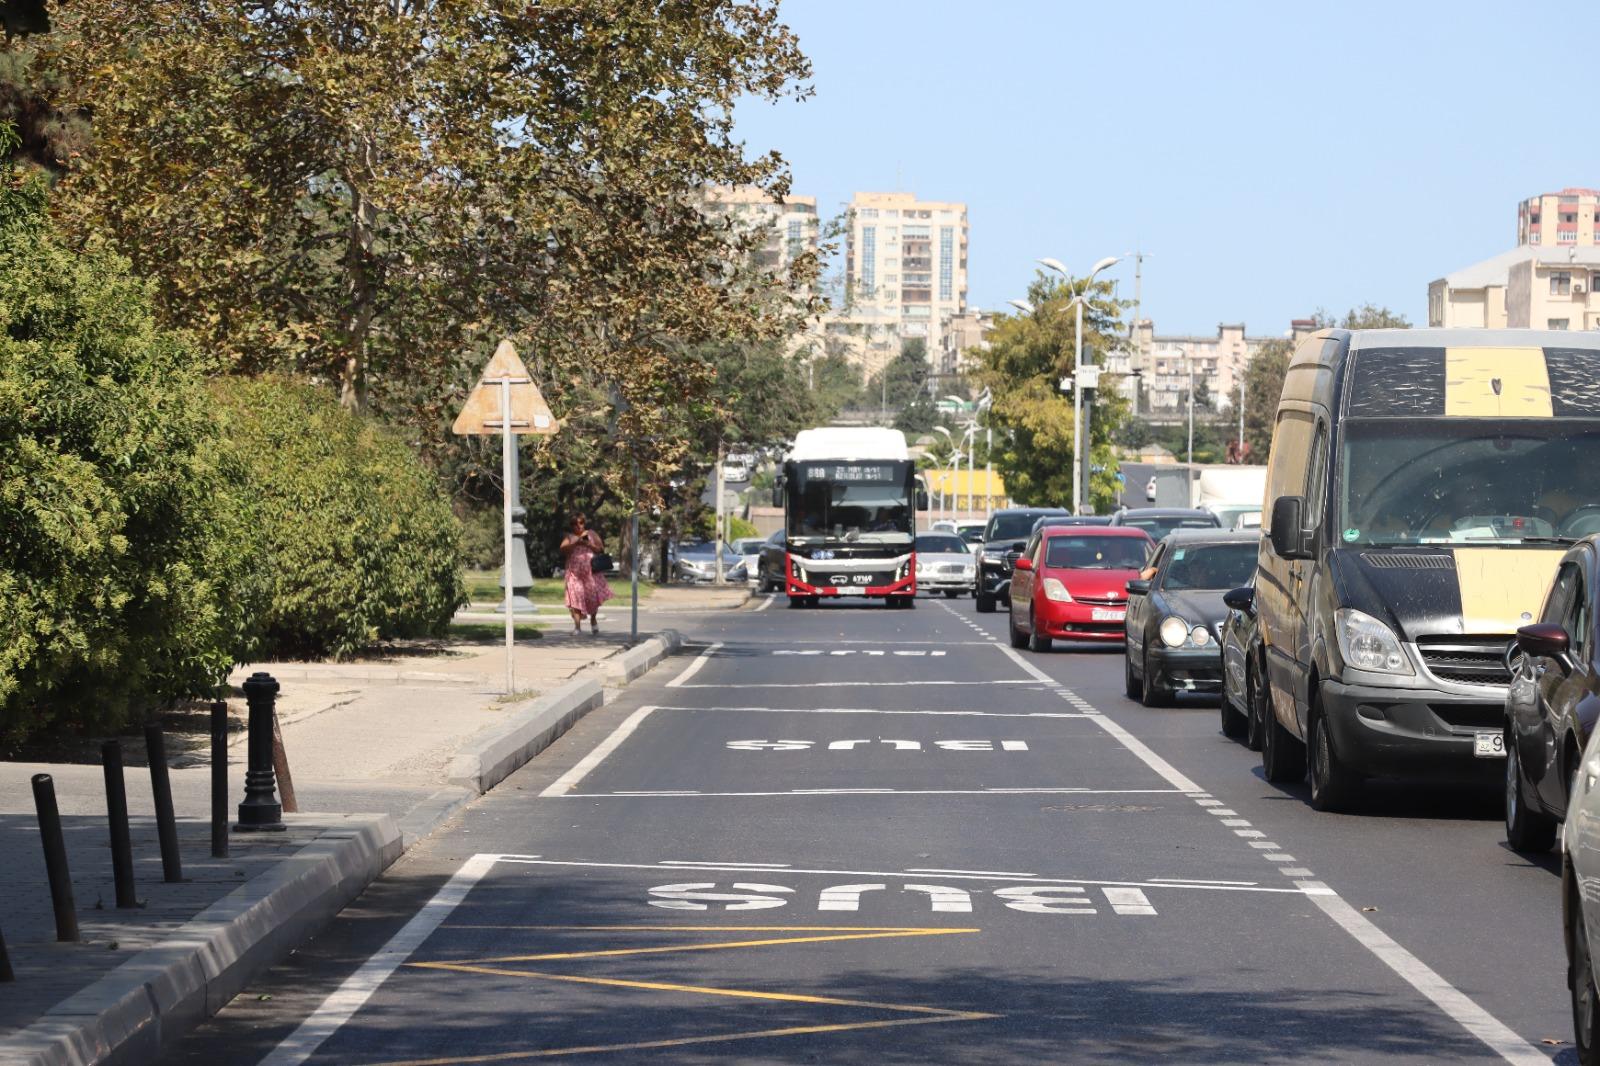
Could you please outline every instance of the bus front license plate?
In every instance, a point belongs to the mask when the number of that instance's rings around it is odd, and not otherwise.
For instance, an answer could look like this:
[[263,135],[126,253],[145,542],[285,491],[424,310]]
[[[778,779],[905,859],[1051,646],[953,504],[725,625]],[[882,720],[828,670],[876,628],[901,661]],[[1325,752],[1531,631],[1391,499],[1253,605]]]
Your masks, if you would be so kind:
[[844,586],[846,587],[839,587],[837,591],[840,596],[865,596],[865,588]]
[[1476,757],[1485,758],[1504,758],[1506,754],[1503,733],[1498,731],[1477,731],[1475,735],[1474,753]]

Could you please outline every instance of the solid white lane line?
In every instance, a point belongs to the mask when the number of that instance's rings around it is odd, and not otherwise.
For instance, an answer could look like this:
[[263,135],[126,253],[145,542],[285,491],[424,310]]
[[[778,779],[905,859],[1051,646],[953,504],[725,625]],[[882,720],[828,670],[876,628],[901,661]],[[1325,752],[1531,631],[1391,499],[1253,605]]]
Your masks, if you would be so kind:
[[953,874],[965,874],[977,876],[993,876],[1023,878],[1027,879],[1034,878],[1035,874],[1022,872],[1000,871],[990,871],[963,869],[933,868],[907,868],[906,872],[911,873]]
[[1090,719],[1114,738],[1179,791],[1190,792],[1198,791],[1198,787],[1191,781],[1121,726],[1103,714],[1094,716]]
[[468,859],[451,878],[380,950],[371,956],[286,1038],[259,1062],[259,1066],[298,1066],[309,1058],[362,1007],[392,973],[420,946],[462,901],[470,890],[494,865],[497,855],[479,854]]
[[776,714],[818,714],[967,716],[1031,719],[1082,719],[1090,715],[1071,712],[1002,712],[980,711],[914,710],[888,710],[869,708],[785,708],[761,706],[691,706],[661,705],[660,710],[767,713]]
[[1178,882],[1192,884],[1230,885],[1239,886],[1255,885],[1259,882],[1249,881],[1209,880],[1192,878],[1170,877],[1151,877],[1149,881],[1158,883],[1171,882]]
[[660,865],[669,866],[698,867],[729,868],[753,868],[774,870],[787,868],[790,864],[780,863],[723,862],[690,860],[662,860]]
[[608,736],[575,765],[539,794],[541,798],[558,797],[563,796],[617,748],[656,707],[648,705],[637,709]]
[[691,662],[680,674],[666,683],[666,687],[671,688],[681,687],[690,678],[703,669],[707,661],[723,646],[719,641],[705,648],[696,659]]
[[820,681],[789,683],[739,683],[679,684],[677,680],[669,683],[669,687],[680,687],[688,689],[807,689],[820,688],[958,686],[1030,685],[1034,682],[1012,679],[995,680],[917,680],[895,681]]
[[1319,908],[1393,971],[1441,1010],[1506,1061],[1521,1066],[1549,1066],[1550,1060],[1390,937],[1343,899],[1320,882],[1302,881],[1296,887],[1324,889],[1309,896]]
[[775,601],[775,597],[769,595],[753,610],[758,611],[768,610]]
[[1048,795],[1172,795],[1174,790],[1158,789],[1101,789],[1062,787],[924,790],[864,788],[804,789],[770,791],[740,791],[714,792],[679,790],[640,790],[584,793],[566,792],[553,797],[580,800],[607,798],[675,797],[696,798],[782,797],[802,797],[848,795],[893,795],[902,796],[947,795],[998,796],[1039,794]]
[[[943,873],[943,877],[953,880],[994,881],[1017,881],[1040,884],[1076,886],[1153,888],[1291,895],[1312,894],[1331,891],[1324,886],[1319,888],[1275,888],[1244,882],[1158,881],[1153,879],[1142,881],[1042,877],[1012,875]],[[501,854],[495,861],[519,865],[544,867],[621,869],[681,873],[684,868],[659,864],[552,860]],[[772,872],[778,873],[889,879],[903,877],[905,872],[821,868],[772,867]],[[741,865],[728,867],[702,866],[698,870],[723,869],[727,872],[744,874],[767,868]]]

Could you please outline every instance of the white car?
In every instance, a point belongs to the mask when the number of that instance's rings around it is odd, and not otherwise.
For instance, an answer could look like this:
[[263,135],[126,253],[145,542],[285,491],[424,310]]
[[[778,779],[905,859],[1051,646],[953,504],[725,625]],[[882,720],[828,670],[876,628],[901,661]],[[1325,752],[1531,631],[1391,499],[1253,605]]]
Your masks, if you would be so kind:
[[915,542],[916,562],[916,582],[918,591],[941,592],[948,598],[956,598],[972,589],[975,583],[976,558],[962,538],[954,533],[941,531],[917,534]]

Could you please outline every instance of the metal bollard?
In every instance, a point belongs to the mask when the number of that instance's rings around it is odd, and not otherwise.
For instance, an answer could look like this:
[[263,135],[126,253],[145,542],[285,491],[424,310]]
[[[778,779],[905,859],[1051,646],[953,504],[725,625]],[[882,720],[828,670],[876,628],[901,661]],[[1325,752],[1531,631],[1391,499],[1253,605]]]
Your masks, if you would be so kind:
[[4,939],[3,932],[0,932],[0,983],[14,982],[15,976],[10,963]]
[[67,857],[52,777],[47,774],[37,774],[31,778],[53,907],[58,941],[68,942],[80,940]]
[[168,768],[166,761],[163,731],[159,725],[149,724],[144,728],[164,878],[168,884],[183,881],[181,859]]
[[227,707],[225,701],[215,701],[211,709],[211,855],[216,858],[223,858],[229,855],[227,767]]
[[117,908],[134,908],[138,906],[136,891],[125,786],[123,759],[119,740],[109,740],[102,744],[102,761],[105,784],[116,902]]
[[273,763],[273,722],[276,696],[280,685],[268,673],[256,672],[243,685],[249,709],[247,766],[245,797],[238,807],[238,822],[233,829],[239,832],[284,830],[281,806],[276,799]]

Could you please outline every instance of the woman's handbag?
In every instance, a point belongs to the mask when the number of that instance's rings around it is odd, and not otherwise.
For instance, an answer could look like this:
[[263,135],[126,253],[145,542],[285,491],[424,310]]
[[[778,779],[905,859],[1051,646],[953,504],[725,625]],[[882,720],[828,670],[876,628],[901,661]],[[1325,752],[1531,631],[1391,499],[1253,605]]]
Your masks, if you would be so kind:
[[611,555],[603,552],[593,554],[591,561],[591,572],[602,574],[611,572],[615,570],[615,561]]

